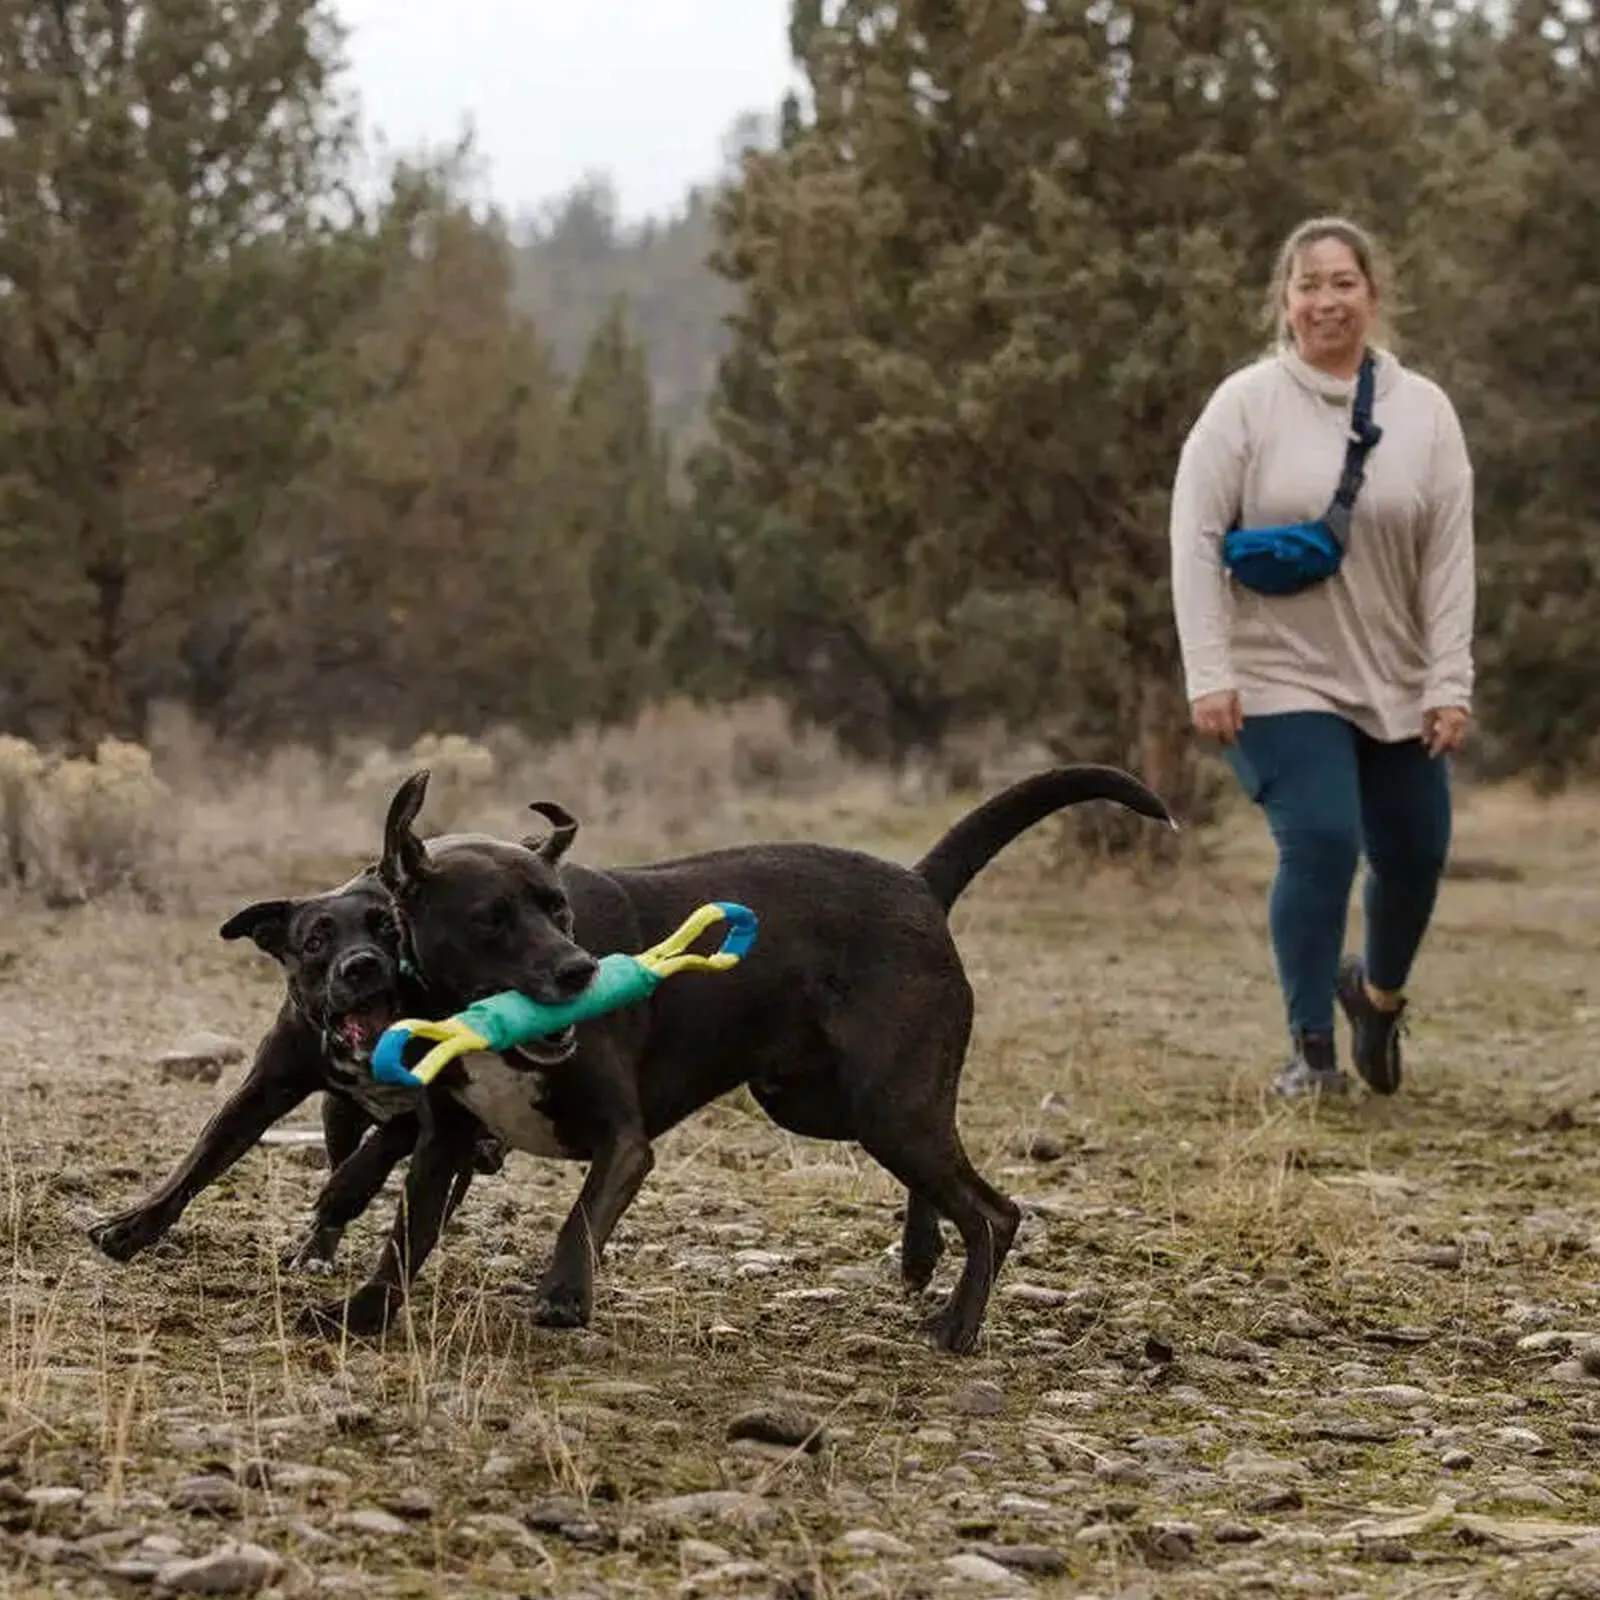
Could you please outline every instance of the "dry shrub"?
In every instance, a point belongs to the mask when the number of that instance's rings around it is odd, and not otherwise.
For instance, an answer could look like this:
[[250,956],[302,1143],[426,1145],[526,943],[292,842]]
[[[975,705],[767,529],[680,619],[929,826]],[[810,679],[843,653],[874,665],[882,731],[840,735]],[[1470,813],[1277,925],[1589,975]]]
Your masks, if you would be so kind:
[[91,760],[43,753],[24,740],[0,737],[0,882],[54,905],[79,904],[127,891],[155,903],[172,856],[173,833],[172,792],[156,773],[150,752],[141,745],[112,739],[102,740]]
[[461,735],[428,733],[420,737],[404,753],[370,746],[343,785],[346,794],[381,823],[394,791],[407,776],[422,768],[430,772],[427,805],[430,829],[442,831],[482,828],[482,813],[498,796],[500,771],[494,753],[483,744]]

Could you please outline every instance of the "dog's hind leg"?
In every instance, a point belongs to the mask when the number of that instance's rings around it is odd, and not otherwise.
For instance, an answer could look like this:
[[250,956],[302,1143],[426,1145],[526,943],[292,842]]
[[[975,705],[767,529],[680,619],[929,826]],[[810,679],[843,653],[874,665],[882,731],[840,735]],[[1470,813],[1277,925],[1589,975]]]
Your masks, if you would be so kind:
[[900,1252],[900,1268],[902,1280],[908,1290],[918,1294],[926,1288],[933,1276],[944,1249],[938,1208],[914,1191],[908,1192]]
[[926,1324],[937,1345],[955,1354],[968,1353],[976,1342],[996,1277],[1014,1239],[1021,1217],[1020,1208],[983,1179],[973,1168],[954,1128],[908,1128],[902,1120],[888,1135],[870,1118],[862,1128],[861,1146],[912,1192],[907,1215],[908,1232],[912,1216],[910,1208],[921,1198],[951,1220],[961,1235],[966,1257],[960,1279],[945,1305]]

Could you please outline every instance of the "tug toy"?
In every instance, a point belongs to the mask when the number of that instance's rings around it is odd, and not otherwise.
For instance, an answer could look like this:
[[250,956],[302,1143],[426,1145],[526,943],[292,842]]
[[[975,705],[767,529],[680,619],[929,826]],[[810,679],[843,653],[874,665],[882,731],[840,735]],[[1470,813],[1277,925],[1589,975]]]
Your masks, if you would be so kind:
[[[702,904],[672,935],[640,954],[610,953],[600,959],[596,976],[583,992],[567,1003],[541,1004],[514,990],[490,995],[443,1021],[403,1019],[387,1027],[370,1058],[373,1076],[380,1083],[410,1087],[425,1087],[454,1057],[478,1051],[501,1051],[647,998],[664,978],[686,970],[721,971],[736,965],[754,944],[759,924],[753,911],[732,901]],[[720,948],[709,956],[690,952],[687,947],[707,928],[722,920],[729,925]],[[436,1044],[413,1069],[406,1067],[403,1054],[413,1038],[434,1039]]]

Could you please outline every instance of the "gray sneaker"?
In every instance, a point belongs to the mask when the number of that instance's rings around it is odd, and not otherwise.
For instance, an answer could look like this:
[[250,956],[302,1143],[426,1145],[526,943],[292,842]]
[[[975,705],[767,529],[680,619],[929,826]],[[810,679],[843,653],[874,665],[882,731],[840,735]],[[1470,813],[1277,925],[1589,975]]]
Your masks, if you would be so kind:
[[1401,1036],[1404,1030],[1404,1000],[1394,1011],[1386,1011],[1373,1004],[1367,992],[1364,964],[1360,957],[1350,955],[1341,964],[1336,995],[1352,1030],[1352,1060],[1362,1079],[1378,1095],[1393,1095],[1399,1087],[1402,1075]]
[[1347,1094],[1350,1082],[1338,1066],[1333,1034],[1295,1034],[1292,1058],[1274,1081],[1274,1091],[1282,1098]]

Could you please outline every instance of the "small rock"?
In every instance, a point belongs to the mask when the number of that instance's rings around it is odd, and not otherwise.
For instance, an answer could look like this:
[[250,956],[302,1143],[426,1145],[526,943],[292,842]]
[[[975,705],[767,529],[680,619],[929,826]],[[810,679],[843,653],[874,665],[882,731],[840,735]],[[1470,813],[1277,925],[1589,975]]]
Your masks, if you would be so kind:
[[951,1576],[964,1581],[984,1584],[994,1589],[1019,1590],[1027,1587],[1025,1580],[997,1562],[976,1554],[966,1553],[946,1558],[944,1568]]
[[1124,1457],[1110,1457],[1096,1462],[1093,1476],[1101,1482],[1134,1485],[1148,1484],[1151,1476],[1147,1468],[1133,1459]]
[[1010,1570],[1048,1576],[1057,1575],[1065,1571],[1067,1564],[1064,1556],[1058,1551],[1048,1546],[1037,1544],[1005,1544],[984,1543],[973,1546],[970,1552]]
[[1314,1315],[1300,1308],[1284,1308],[1275,1319],[1275,1327],[1283,1336],[1310,1340],[1322,1337],[1327,1332],[1327,1325]]
[[191,1081],[210,1084],[219,1081],[223,1067],[244,1059],[247,1053],[245,1047],[238,1041],[227,1036],[207,1031],[200,1031],[183,1036],[157,1058],[156,1067],[162,1081]]
[[1303,1424],[1304,1431],[1315,1437],[1338,1442],[1359,1443],[1390,1443],[1398,1437],[1398,1429],[1392,1425],[1359,1418],[1330,1417],[1311,1420]]
[[1195,1554],[1199,1530],[1194,1524],[1178,1522],[1164,1522],[1154,1524],[1144,1531],[1138,1542],[1149,1558],[1164,1562],[1178,1562],[1190,1560]]
[[1001,1298],[1020,1304],[1044,1307],[1053,1307],[1068,1303],[1069,1293],[1062,1289],[1023,1281],[1010,1283],[1000,1290]]
[[1044,1131],[1038,1131],[1023,1136],[1013,1142],[1012,1149],[1014,1154],[1042,1164],[1058,1161],[1067,1156],[1068,1150],[1066,1142],[1056,1134]]
[[951,1405],[957,1411],[968,1415],[981,1416],[995,1416],[1002,1412],[1004,1404],[1004,1391],[995,1383],[985,1380],[977,1380],[964,1387],[951,1397]]
[[856,1529],[845,1532],[835,1542],[841,1552],[858,1557],[906,1558],[915,1555],[914,1547],[892,1534],[878,1529]]
[[1405,1258],[1410,1264],[1423,1266],[1439,1270],[1458,1270],[1462,1263],[1462,1252],[1457,1245],[1432,1245],[1410,1253]]
[[230,1541],[208,1555],[193,1559],[175,1561],[160,1567],[155,1579],[156,1592],[211,1595],[254,1595],[278,1578],[283,1569],[282,1561],[273,1553],[257,1545]]
[[1516,1427],[1503,1427],[1493,1431],[1489,1436],[1495,1443],[1534,1455],[1547,1455],[1551,1453],[1551,1448],[1539,1433],[1531,1429]]
[[1006,1493],[999,1498],[996,1508],[1002,1516],[1056,1516],[1060,1514],[1059,1508],[1044,1500],[1015,1493]]
[[1587,1363],[1581,1359],[1569,1359],[1558,1363],[1551,1368],[1549,1375],[1552,1381],[1576,1387],[1593,1387],[1600,1386],[1600,1377],[1590,1370]]
[[1246,1508],[1255,1513],[1260,1514],[1302,1509],[1304,1504],[1303,1497],[1298,1489],[1291,1486],[1270,1488],[1253,1497]]
[[226,1517],[237,1514],[241,1507],[243,1498],[241,1490],[232,1478],[216,1474],[204,1474],[184,1479],[169,1497],[168,1504],[172,1509],[191,1513]]
[[344,1514],[337,1519],[336,1526],[360,1533],[383,1538],[403,1537],[409,1532],[408,1524],[398,1516],[388,1511],[375,1508],[360,1508]]
[[694,1538],[684,1538],[678,1545],[679,1554],[686,1560],[700,1565],[713,1566],[727,1563],[733,1559],[732,1554],[720,1546],[710,1542]]
[[1217,1335],[1212,1346],[1212,1355],[1221,1360],[1251,1363],[1257,1363],[1267,1360],[1269,1353],[1264,1347],[1249,1340],[1224,1332]]
[[1453,1448],[1444,1452],[1440,1459],[1440,1465],[1447,1470],[1464,1470],[1474,1465],[1474,1458],[1470,1452],[1459,1448]]
[[42,1510],[61,1509],[79,1504],[85,1497],[85,1490],[72,1486],[40,1486],[26,1491],[24,1497],[26,1504]]
[[335,1469],[310,1464],[286,1463],[274,1467],[271,1476],[273,1488],[278,1491],[307,1490],[318,1491],[329,1488],[342,1488],[349,1485],[350,1479],[346,1474]]
[[1409,1409],[1429,1403],[1431,1397],[1427,1391],[1415,1386],[1399,1384],[1386,1384],[1369,1387],[1358,1388],[1347,1391],[1343,1398],[1365,1401],[1372,1404],[1400,1409]]
[[828,1445],[827,1432],[821,1419],[797,1408],[774,1406],[754,1409],[736,1416],[728,1425],[727,1436],[730,1440],[751,1440],[766,1444],[818,1453]]
[[421,1486],[410,1486],[398,1490],[383,1501],[384,1509],[399,1517],[411,1520],[426,1520],[432,1516],[436,1508],[436,1500],[431,1491]]
[[773,1507],[761,1496],[734,1490],[710,1490],[659,1499],[644,1506],[645,1514],[657,1521],[694,1521],[713,1520],[756,1527],[768,1525],[776,1519]]
[[1223,1522],[1214,1527],[1211,1536],[1216,1543],[1226,1545],[1242,1545],[1259,1541],[1262,1537],[1261,1531],[1252,1525],[1234,1522]]

